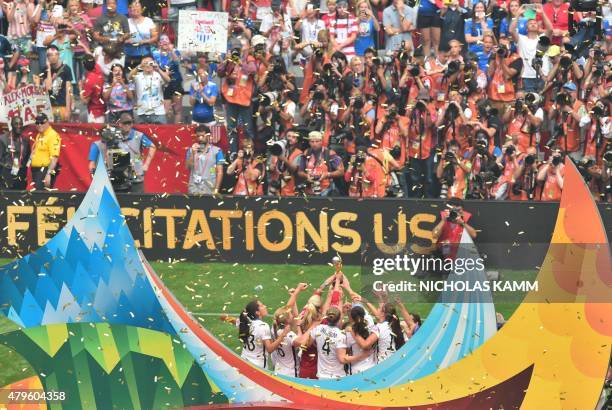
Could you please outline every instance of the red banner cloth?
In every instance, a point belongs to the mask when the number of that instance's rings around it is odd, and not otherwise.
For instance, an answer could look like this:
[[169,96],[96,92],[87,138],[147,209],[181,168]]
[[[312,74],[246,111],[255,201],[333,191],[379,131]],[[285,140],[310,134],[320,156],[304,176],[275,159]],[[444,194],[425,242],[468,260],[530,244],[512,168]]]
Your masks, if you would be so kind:
[[[157,152],[145,177],[145,192],[154,193],[186,193],[189,174],[185,167],[186,150],[195,142],[194,125],[135,125],[134,128],[144,133],[157,147]],[[56,180],[55,189],[62,191],[87,191],[91,180],[88,165],[89,150],[92,143],[100,138],[96,131],[103,126],[95,124],[59,123],[50,125],[61,135],[62,143],[60,158],[61,170]],[[225,126],[211,126],[212,141],[226,153],[227,146]],[[35,136],[34,130],[30,128],[30,135],[32,142]]]

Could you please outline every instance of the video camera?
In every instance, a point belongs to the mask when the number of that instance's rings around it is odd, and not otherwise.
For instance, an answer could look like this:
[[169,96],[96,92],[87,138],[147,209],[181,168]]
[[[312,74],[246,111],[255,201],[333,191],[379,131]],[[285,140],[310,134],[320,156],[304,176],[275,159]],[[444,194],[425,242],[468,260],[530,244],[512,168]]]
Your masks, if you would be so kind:
[[101,140],[107,147],[105,162],[107,167],[107,170],[111,184],[116,192],[130,192],[132,184],[133,168],[131,162],[131,157],[129,152],[119,146],[123,136],[120,129],[113,127],[106,127],[101,130]]

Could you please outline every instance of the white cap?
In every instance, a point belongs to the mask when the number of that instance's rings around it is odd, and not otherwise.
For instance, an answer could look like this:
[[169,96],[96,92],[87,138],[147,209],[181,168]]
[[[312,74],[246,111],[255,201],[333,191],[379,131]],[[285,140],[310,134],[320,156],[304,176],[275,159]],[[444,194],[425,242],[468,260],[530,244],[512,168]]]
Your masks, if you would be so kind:
[[64,10],[63,6],[57,4],[53,6],[52,13],[52,17],[59,18],[63,17],[63,14]]
[[259,45],[263,45],[266,43],[266,39],[264,36],[260,35],[255,35],[251,40],[251,46],[254,47]]

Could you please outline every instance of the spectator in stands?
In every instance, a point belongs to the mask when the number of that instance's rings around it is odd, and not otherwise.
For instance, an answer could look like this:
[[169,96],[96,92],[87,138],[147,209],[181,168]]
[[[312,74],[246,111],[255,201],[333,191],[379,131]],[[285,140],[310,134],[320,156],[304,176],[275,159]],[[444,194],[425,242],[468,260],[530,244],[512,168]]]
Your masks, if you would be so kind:
[[58,48],[61,62],[70,70],[73,81],[74,84],[77,78],[74,69],[74,60],[73,43],[77,42],[77,35],[65,19],[57,19],[55,24],[56,26],[56,33],[52,36],[46,38],[44,42],[45,46],[53,45]]
[[192,82],[190,90],[190,103],[193,107],[192,112],[192,121],[196,123],[203,124],[210,126],[214,125],[216,122],[214,114],[214,107],[219,95],[218,87],[216,83],[210,80],[208,74],[204,68],[198,68],[196,79]]
[[464,32],[469,51],[477,54],[483,51],[483,43],[485,35],[490,35],[493,31],[493,19],[486,17],[485,6],[483,2],[478,2],[473,5],[471,18],[465,19],[465,27]]
[[2,85],[2,89],[13,89],[16,82],[16,75],[17,63],[21,55],[21,54],[15,45],[6,37],[0,34],[0,82]]
[[171,122],[178,124],[182,122],[182,97],[184,93],[183,86],[183,79],[180,70],[180,53],[171,43],[168,36],[164,34],[160,36],[158,47],[152,49],[152,55],[155,61],[162,71],[169,74],[170,78],[165,87],[163,93],[165,110]]
[[255,77],[257,68],[255,63],[255,59],[249,51],[248,44],[244,41],[231,43],[229,55],[218,67],[218,75],[223,79],[222,88],[222,93],[225,101],[226,121],[228,132],[230,148],[230,153],[237,153],[238,147],[237,127],[240,123],[244,128],[244,131],[249,138],[254,136],[253,128],[251,100],[253,96]]
[[103,98],[104,76],[99,68],[96,64],[93,55],[87,55],[84,61],[84,67],[86,71],[85,79],[79,81],[79,93],[81,100],[87,107],[87,118],[89,123],[97,123],[101,124],[105,122],[105,116],[106,106]]
[[312,55],[314,48],[318,47],[318,36],[319,32],[325,29],[325,24],[322,20],[318,18],[318,15],[312,3],[308,3],[295,25],[295,30],[301,32],[300,42],[294,46],[295,52],[300,52],[302,57],[306,59]]
[[224,156],[222,151],[219,147],[215,146],[210,143],[210,129],[205,124],[199,124],[195,130],[197,142],[192,145],[187,151],[186,158],[186,167],[190,172],[188,186],[188,194],[206,195],[217,194],[221,186],[223,177],[223,172]]
[[132,114],[133,110],[134,90],[134,84],[127,81],[123,67],[119,64],[114,64],[111,69],[111,73],[107,77],[107,81],[104,85],[103,96],[108,108],[108,113],[107,122],[110,124],[115,124],[123,113],[127,113]]
[[41,6],[35,6],[35,4],[26,0],[16,0],[12,2],[1,2],[2,10],[8,21],[8,26],[7,37],[21,53],[25,54],[30,52],[32,44],[31,39],[31,25],[36,24],[40,15]]
[[24,134],[23,120],[19,117],[12,117],[10,123],[11,126],[9,131],[0,135],[0,189],[26,190],[27,185],[27,164],[31,152],[28,138]]
[[130,7],[131,16],[128,20],[130,31],[130,36],[126,41],[125,49],[126,59],[126,68],[130,70],[140,64],[143,57],[147,56],[151,56],[151,47],[157,44],[159,37],[158,28],[151,18],[143,16],[143,8],[140,1],[133,1]]
[[440,11],[440,16],[442,20],[442,27],[438,54],[442,51],[448,51],[449,47],[449,42],[452,40],[456,40],[463,44],[465,43],[465,22],[467,11],[461,7],[458,0],[451,0],[450,4],[446,5],[446,1]]
[[236,159],[227,167],[227,174],[236,177],[236,182],[232,192],[234,195],[247,196],[259,196],[263,195],[263,183],[265,176],[265,165],[261,158],[256,156],[254,149],[253,141],[245,138],[242,142],[242,148],[237,152]]
[[[519,54],[523,60],[523,70],[522,74],[523,88],[526,92],[537,92],[541,91],[544,85],[543,78],[547,75],[550,68],[549,63],[547,59],[536,59],[536,51],[540,37],[540,30],[537,20],[534,18],[527,22],[527,35],[520,34],[517,29],[519,21],[514,18],[510,26],[510,31],[517,45],[517,49]],[[552,25],[546,14],[542,14],[542,9],[541,5],[535,4],[535,12],[541,15],[544,22],[545,30],[544,35],[549,38],[552,33]],[[525,13],[525,5],[518,8],[521,15]]]
[[[39,2],[40,10],[37,11],[37,22],[35,42],[33,45],[33,50],[38,58],[38,63],[35,69],[35,75],[44,72],[46,65],[46,53],[47,49],[45,45],[45,40],[56,33],[54,22],[57,17],[53,15],[54,3],[43,1]],[[62,13],[60,13],[60,18]]]
[[303,153],[298,171],[298,175],[304,183],[304,187],[297,190],[309,195],[322,196],[332,196],[337,194],[334,179],[340,177],[344,176],[344,166],[340,157],[334,151],[323,146],[323,136],[321,132],[317,131],[311,131],[308,136],[310,147]]
[[44,86],[49,94],[55,122],[68,121],[71,117],[73,105],[73,90],[72,83],[73,79],[70,68],[61,62],[58,48],[53,45],[49,45],[47,52],[47,66],[44,72],[34,78],[35,84]]
[[329,30],[333,47],[335,51],[341,51],[346,57],[349,62],[355,54],[354,44],[357,37],[358,31],[357,21],[353,15],[349,12],[347,0],[337,0],[337,11],[334,19],[330,20]]
[[119,65],[125,68],[125,56],[121,53],[120,46],[116,43],[108,43],[103,46],[99,46],[95,48],[93,54],[96,60],[96,64],[99,66],[103,74],[107,76],[111,74],[111,67],[115,65]]
[[122,48],[124,43],[130,36],[130,29],[128,21],[125,15],[117,13],[117,0],[106,0],[106,13],[97,19],[94,25],[93,36],[95,41],[103,45],[115,42]]
[[[552,35],[551,42],[552,44],[561,45],[565,37],[569,35],[569,16],[568,11],[570,6],[569,2],[565,2],[564,0],[552,0],[543,5],[543,12],[552,23]],[[579,20],[574,17],[574,21]]]
[[135,112],[138,123],[167,124],[166,112],[163,101],[164,91],[164,86],[172,80],[169,73],[161,69],[157,63],[150,57],[144,57],[138,68],[134,68],[129,74],[128,79],[134,82],[135,90]]
[[437,54],[440,43],[440,28],[442,24],[435,1],[429,0],[423,0],[419,2],[418,9],[414,11],[417,13],[417,29],[422,35],[423,54],[426,58],[433,54]]
[[285,64],[289,64],[292,52],[291,48],[293,31],[290,17],[282,11],[281,2],[274,0],[272,3],[272,14],[266,14],[262,21],[259,29],[261,34],[267,38],[266,47],[267,52],[273,55],[281,55],[285,61]]
[[30,165],[33,185],[36,190],[42,190],[46,188],[53,188],[58,174],[60,170],[59,161],[61,146],[61,136],[50,126],[48,117],[43,112],[36,117],[35,121],[37,132],[31,154],[30,159]]
[[79,0],[69,0],[67,10],[69,10],[65,19],[68,25],[72,28],[78,42],[73,48],[74,56],[75,60],[74,65],[74,72],[76,80],[82,77],[84,71],[83,60],[86,54],[90,52],[90,45],[89,38],[91,37],[90,33],[93,26],[91,21],[87,15],[81,10],[81,4]]
[[[386,33],[385,44],[387,51],[395,51],[401,48],[403,44],[411,50],[413,49],[413,44],[410,32],[414,30],[413,23],[415,10],[404,4],[403,0],[393,0],[393,3],[384,10],[383,17],[383,25]],[[429,56],[429,49],[425,55]],[[422,0],[426,2],[429,0]]]
[[369,2],[366,0],[360,0],[357,5],[358,33],[355,43],[355,52],[357,56],[363,56],[368,48],[372,48],[375,47],[377,35],[381,28],[377,18],[372,11]]

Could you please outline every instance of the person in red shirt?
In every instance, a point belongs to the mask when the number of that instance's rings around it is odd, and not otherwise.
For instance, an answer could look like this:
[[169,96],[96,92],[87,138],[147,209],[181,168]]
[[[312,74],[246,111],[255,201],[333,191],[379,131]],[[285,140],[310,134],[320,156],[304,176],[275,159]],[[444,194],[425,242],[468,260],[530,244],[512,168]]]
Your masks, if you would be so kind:
[[87,106],[88,116],[87,122],[91,123],[99,123],[101,124],[105,122],[105,116],[106,106],[103,98],[104,76],[100,68],[96,63],[93,55],[86,55],[83,62],[86,72],[84,80],[79,81],[79,86],[81,101]]
[[543,11],[546,15],[552,24],[553,34],[551,41],[552,44],[561,45],[564,37],[569,36],[569,29],[568,16],[569,2],[561,0],[553,0],[546,3],[543,7]]
[[445,258],[455,259],[456,255],[464,230],[473,240],[478,235],[476,231],[468,222],[473,215],[463,209],[463,201],[458,198],[452,198],[447,201],[446,209],[440,212],[441,219],[432,231],[432,241],[437,244],[439,253]]

